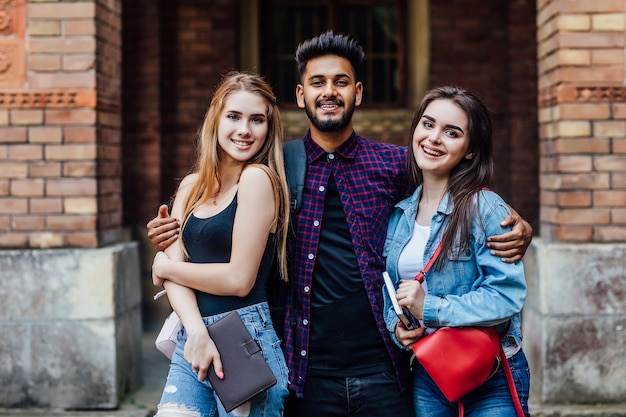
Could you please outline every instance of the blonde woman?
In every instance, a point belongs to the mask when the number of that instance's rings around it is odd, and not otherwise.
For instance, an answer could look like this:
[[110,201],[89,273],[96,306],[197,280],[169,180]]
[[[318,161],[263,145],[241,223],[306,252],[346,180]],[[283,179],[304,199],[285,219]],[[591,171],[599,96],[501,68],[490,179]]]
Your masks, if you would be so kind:
[[276,376],[278,383],[241,406],[244,410],[233,409],[234,416],[244,411],[247,416],[281,416],[284,399],[288,393],[286,364],[269,312],[266,287],[275,258],[286,280],[286,243],[289,207],[282,149],[283,133],[279,111],[271,88],[260,76],[244,73],[232,73],[226,76],[215,92],[200,131],[198,155],[195,169],[181,181],[173,203],[172,216],[181,220],[180,240],[156,255],[153,264],[153,283],[166,289],[169,300],[183,324],[156,416],[187,416],[191,414],[203,416],[228,416],[207,379],[210,364],[218,377],[224,377],[220,356],[207,331],[207,325],[223,317],[227,312],[236,310],[262,349],[265,358]]

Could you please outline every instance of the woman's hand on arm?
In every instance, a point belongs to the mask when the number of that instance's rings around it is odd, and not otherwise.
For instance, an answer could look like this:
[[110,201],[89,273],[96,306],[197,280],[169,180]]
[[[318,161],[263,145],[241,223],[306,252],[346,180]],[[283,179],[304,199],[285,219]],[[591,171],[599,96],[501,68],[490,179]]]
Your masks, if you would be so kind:
[[505,217],[501,223],[502,227],[510,226],[512,229],[508,232],[488,238],[487,247],[491,249],[492,255],[500,257],[504,263],[514,263],[521,260],[532,240],[532,235],[533,231],[532,226],[517,213],[513,208],[509,206],[511,215]]
[[166,279],[165,277],[166,275],[165,271],[167,267],[171,261],[165,252],[159,251],[161,252],[157,252],[154,258],[152,266],[152,277],[153,285],[157,287],[162,287]]

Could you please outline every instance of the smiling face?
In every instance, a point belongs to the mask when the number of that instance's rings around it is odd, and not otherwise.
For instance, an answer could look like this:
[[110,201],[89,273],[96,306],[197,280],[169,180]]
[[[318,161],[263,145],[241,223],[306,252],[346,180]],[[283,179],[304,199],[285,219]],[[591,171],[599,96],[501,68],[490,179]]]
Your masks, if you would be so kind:
[[326,133],[335,132],[343,134],[347,130],[352,130],[351,120],[355,108],[361,104],[362,92],[362,84],[356,81],[354,71],[348,59],[334,55],[327,55],[309,60],[302,78],[302,84],[297,85],[296,94],[298,106],[305,109],[307,115],[312,124],[312,128]]
[[434,175],[439,178],[449,178],[451,171],[465,158],[470,160],[473,156],[469,149],[470,141],[468,127],[468,116],[460,106],[448,99],[438,99],[431,102],[426,108],[413,133],[412,143],[414,156],[418,166],[425,175]]
[[224,107],[219,117],[218,136],[218,143],[223,155],[239,162],[246,162],[259,152],[266,140],[268,132],[267,103],[260,95],[244,91],[236,91],[226,98]]

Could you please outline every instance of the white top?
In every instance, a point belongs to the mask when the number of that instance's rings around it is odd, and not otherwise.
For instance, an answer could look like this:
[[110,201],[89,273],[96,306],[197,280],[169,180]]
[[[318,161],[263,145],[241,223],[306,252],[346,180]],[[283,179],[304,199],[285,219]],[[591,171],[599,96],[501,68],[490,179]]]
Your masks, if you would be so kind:
[[[410,239],[400,255],[398,261],[398,274],[400,279],[406,281],[415,279],[415,276],[425,267],[424,258],[424,249],[430,234],[430,226],[424,226],[415,222],[414,228]],[[425,294],[429,293],[428,292],[427,284],[425,280],[422,284]],[[425,333],[431,333],[435,329],[427,328]],[[421,319],[419,324],[424,325]]]

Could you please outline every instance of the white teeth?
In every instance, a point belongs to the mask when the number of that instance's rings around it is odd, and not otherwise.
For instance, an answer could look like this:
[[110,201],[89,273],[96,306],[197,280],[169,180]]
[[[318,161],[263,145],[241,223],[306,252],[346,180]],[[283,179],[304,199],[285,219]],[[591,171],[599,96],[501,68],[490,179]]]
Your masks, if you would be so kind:
[[237,145],[242,146],[247,146],[251,145],[252,142],[245,141],[241,141],[235,140],[233,138],[232,142]]
[[428,154],[431,155],[436,156],[440,156],[443,154],[440,152],[438,152],[434,150],[427,148],[423,148],[423,151]]

